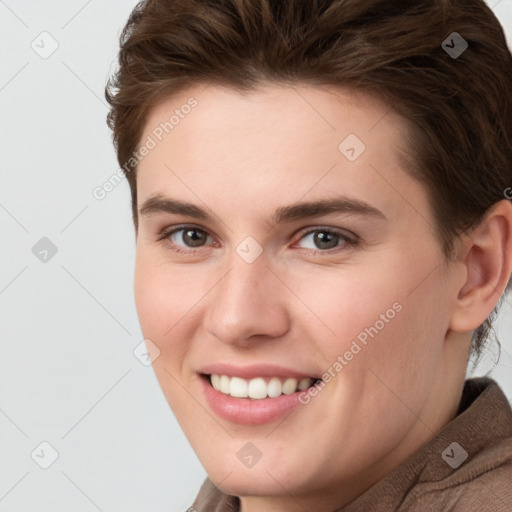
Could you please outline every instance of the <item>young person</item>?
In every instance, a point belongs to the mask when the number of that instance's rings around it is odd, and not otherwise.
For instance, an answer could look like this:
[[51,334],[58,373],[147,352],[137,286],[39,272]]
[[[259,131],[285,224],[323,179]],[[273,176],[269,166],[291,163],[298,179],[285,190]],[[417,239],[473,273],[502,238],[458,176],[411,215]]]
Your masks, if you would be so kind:
[[509,511],[512,507],[512,410],[501,388],[491,378],[464,379],[470,354],[480,355],[490,336],[492,322],[510,286],[512,267],[512,59],[500,24],[483,0],[384,1],[380,0],[147,0],[136,5],[120,37],[119,68],[106,85],[106,97],[112,107],[108,117],[120,165],[130,183],[136,239],[135,297],[139,319],[163,393],[208,475],[190,511]]

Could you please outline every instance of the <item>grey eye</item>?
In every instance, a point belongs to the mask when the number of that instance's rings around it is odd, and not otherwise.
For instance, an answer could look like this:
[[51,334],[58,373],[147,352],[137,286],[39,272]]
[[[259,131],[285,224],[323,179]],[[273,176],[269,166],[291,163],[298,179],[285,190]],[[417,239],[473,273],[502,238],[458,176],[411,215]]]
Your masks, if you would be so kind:
[[170,235],[171,241],[177,245],[184,245],[188,247],[199,247],[203,245],[208,240],[208,235],[203,231],[199,229],[195,228],[182,228],[175,231]]
[[305,248],[317,250],[328,250],[340,245],[339,241],[346,239],[342,235],[331,231],[319,229],[306,234],[301,240],[306,240],[310,246],[305,246]]

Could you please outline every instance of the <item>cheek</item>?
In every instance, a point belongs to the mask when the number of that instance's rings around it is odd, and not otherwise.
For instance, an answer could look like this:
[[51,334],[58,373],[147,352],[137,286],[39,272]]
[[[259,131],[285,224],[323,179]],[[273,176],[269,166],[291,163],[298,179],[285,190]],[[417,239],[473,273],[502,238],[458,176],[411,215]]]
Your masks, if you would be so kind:
[[176,332],[183,329],[187,318],[195,304],[199,302],[204,293],[200,285],[201,281],[198,275],[191,276],[184,267],[175,266],[171,268],[168,263],[162,261],[152,256],[149,250],[139,249],[137,253],[134,280],[134,294],[137,311],[144,336],[155,339],[155,343],[162,344],[166,339],[171,340]]
[[374,335],[386,332],[391,324],[399,322],[404,305],[403,295],[404,279],[397,284],[391,275],[373,265],[373,269],[359,269],[355,267],[314,276],[310,275],[308,279],[304,279],[304,275],[296,276],[294,289],[311,311],[309,326],[312,330],[313,339],[322,340],[319,344],[331,358],[349,349],[352,341],[359,340],[361,346]]
[[191,281],[181,274],[179,268],[170,269],[168,265],[151,256],[150,250],[139,249],[137,253],[134,278],[134,297],[139,321],[144,338],[150,339],[161,352],[152,364],[152,368],[169,405],[173,410],[180,411],[190,401],[190,397],[184,390],[184,376],[181,371],[189,346],[189,340],[192,339],[193,319],[191,308],[200,299],[201,293],[196,286],[190,286]]
[[384,300],[378,301],[379,306],[368,308],[372,313],[367,316],[355,339],[362,338],[365,342],[363,353],[365,357],[360,359],[362,370],[372,369],[368,377],[384,382],[395,392],[413,400],[415,396],[418,402],[427,396],[428,390],[439,369],[443,356],[443,350],[449,317],[449,307],[442,289],[443,284],[435,273],[414,288],[421,279],[404,279],[406,285],[397,290],[396,284],[393,293],[386,296]]
[[440,356],[446,328],[448,305],[443,303],[442,283],[435,272],[425,279],[435,265],[401,268],[396,262],[392,265],[388,264],[375,265],[364,272],[359,272],[355,268],[330,279],[311,278],[299,290],[318,321],[312,317],[311,328],[315,326],[316,335],[312,339],[320,339],[325,363],[334,363],[340,355],[347,355],[346,359],[353,367],[360,367],[362,372],[367,366],[386,369],[390,373],[400,365],[410,368],[412,373],[418,360],[425,364],[435,365],[436,358]]
[[142,331],[144,336],[151,339],[155,342],[160,338],[165,327],[164,322],[164,309],[168,307],[168,300],[172,300],[172,295],[167,296],[166,292],[167,288],[165,281],[159,278],[158,273],[153,265],[145,258],[138,253],[135,266],[134,285],[134,295],[136,307]]

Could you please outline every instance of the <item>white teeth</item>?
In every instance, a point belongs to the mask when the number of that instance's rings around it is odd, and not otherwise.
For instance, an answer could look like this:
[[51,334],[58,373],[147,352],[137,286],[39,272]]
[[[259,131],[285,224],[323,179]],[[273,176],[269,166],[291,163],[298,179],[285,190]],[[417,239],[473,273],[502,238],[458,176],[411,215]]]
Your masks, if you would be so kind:
[[221,389],[220,388],[220,376],[215,374],[212,374],[211,377],[211,382],[213,387],[217,390]]
[[274,398],[284,394],[289,395],[299,390],[301,391],[313,385],[314,379],[308,377],[303,378],[299,381],[294,378],[288,378],[283,381],[277,377],[271,377],[268,381],[262,377],[254,378],[249,380],[238,377],[229,377],[225,375],[211,374],[211,384],[216,390],[234,397],[243,398],[261,399],[269,397]]
[[282,387],[282,392],[287,395],[291,394],[295,392],[297,388],[297,379],[292,378],[288,378],[284,383]]
[[262,378],[254,378],[249,381],[248,390],[248,396],[251,398],[258,399],[267,398],[267,386],[265,380]]
[[280,379],[276,377],[272,377],[269,381],[267,385],[267,395],[272,398],[274,398],[281,395],[282,391],[282,387]]
[[302,390],[306,389],[311,386],[312,383],[310,378],[304,378],[299,381],[297,389],[302,391]]
[[230,386],[230,378],[225,375],[224,375],[220,377],[219,382],[219,386],[218,390],[226,394],[229,394]]
[[234,377],[230,379],[229,394],[234,397],[238,397],[242,398],[248,396],[248,384],[246,380],[238,377]]

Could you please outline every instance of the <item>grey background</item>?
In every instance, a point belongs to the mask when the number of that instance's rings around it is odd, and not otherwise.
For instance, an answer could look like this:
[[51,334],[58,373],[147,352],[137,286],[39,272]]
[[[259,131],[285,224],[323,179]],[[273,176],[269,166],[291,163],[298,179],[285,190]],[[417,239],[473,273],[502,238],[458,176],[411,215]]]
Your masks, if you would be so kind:
[[[182,511],[192,504],[205,473],[170,411],[150,366],[146,367],[132,353],[143,339],[137,320],[132,291],[135,241],[131,220],[129,188],[125,180],[100,201],[91,192],[119,170],[105,120],[107,106],[103,96],[104,85],[116,55],[119,33],[136,1],[60,1],[0,0],[0,156],[1,160],[0,215],[3,242],[0,257],[1,352],[0,361],[0,512],[136,511]],[[508,397],[512,399],[512,298],[507,298],[496,328],[503,346],[499,365],[495,367],[490,354],[472,375],[488,374],[500,383]],[[506,30],[509,44],[512,40],[512,0],[488,1]],[[59,48],[45,60],[31,47],[34,43],[40,52],[49,51],[56,40]],[[51,461],[51,448],[41,444],[47,441],[59,455],[47,470],[39,466]],[[39,242],[38,251],[49,250],[44,263],[32,251]],[[52,250],[42,238],[47,237],[58,251],[52,256]],[[51,36],[39,36],[45,30]]]

